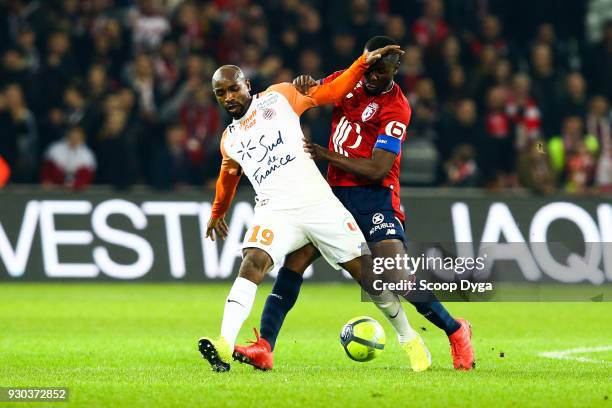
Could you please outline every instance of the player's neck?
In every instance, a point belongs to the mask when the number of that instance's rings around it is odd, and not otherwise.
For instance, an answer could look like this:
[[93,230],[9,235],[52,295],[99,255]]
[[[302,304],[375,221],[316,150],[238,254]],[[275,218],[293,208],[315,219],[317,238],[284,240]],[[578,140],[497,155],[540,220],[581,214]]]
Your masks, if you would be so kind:
[[386,89],[381,92],[381,94],[383,94],[389,92],[393,87],[395,83],[393,79],[389,84]]
[[244,111],[238,116],[232,118],[236,121],[238,121],[241,119],[246,115],[249,110],[253,100],[253,98],[251,95],[245,103],[244,107]]
[[395,82],[392,80],[386,88],[382,91],[380,93],[374,94],[369,93],[366,87],[363,87],[365,94],[374,97],[379,96],[387,93],[393,89]]

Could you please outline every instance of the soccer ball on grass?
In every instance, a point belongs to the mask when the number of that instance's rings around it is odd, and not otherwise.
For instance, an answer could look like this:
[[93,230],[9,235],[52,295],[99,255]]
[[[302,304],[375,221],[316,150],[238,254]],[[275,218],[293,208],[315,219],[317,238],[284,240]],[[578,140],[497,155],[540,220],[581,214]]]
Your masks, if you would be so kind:
[[341,344],[349,358],[355,361],[362,362],[370,361],[380,355],[384,349],[385,341],[385,332],[381,325],[373,318],[366,316],[358,316],[348,321],[342,329],[340,336]]

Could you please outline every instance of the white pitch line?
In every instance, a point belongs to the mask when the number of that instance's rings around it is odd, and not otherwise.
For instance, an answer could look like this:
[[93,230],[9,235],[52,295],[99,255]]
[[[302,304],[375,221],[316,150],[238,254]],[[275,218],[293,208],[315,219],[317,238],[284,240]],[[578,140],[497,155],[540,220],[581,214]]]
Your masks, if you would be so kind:
[[579,354],[599,352],[612,350],[612,345],[607,346],[591,347],[585,347],[569,349],[565,350],[544,352],[539,353],[539,356],[547,358],[557,359],[564,360],[570,360],[589,363],[606,364],[612,364],[612,361],[601,360],[584,357],[574,356],[574,354]]

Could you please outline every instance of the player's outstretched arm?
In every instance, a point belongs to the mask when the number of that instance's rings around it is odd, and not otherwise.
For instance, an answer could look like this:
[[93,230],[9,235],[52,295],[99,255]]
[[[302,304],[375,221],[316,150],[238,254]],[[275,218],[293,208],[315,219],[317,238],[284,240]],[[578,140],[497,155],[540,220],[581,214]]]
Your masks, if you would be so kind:
[[332,81],[324,84],[311,87],[305,95],[301,93],[295,85],[286,83],[276,84],[269,87],[267,91],[273,91],[278,92],[285,97],[297,115],[300,116],[307,110],[316,106],[338,102],[352,90],[367,70],[369,66],[377,61],[384,55],[390,53],[404,54],[398,45],[390,45],[370,52],[365,52],[347,69]]
[[312,99],[315,106],[338,102],[352,90],[359,81],[370,66],[378,61],[383,55],[391,53],[404,54],[398,45],[388,45],[388,46],[364,53],[345,71],[331,82],[310,88],[308,94]]
[[373,149],[371,158],[349,158],[305,139],[303,139],[304,143],[304,149],[310,156],[313,160],[323,160],[327,161],[339,169],[365,178],[373,182],[380,182],[386,177],[392,167],[397,156],[395,153],[380,149]]

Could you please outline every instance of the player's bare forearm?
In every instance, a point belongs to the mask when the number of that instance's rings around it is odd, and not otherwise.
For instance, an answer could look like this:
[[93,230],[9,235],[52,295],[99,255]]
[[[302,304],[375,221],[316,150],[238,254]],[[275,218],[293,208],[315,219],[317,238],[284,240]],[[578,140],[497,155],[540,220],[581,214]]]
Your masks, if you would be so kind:
[[323,160],[327,161],[338,169],[348,172],[367,179],[374,182],[381,182],[387,175],[392,166],[396,156],[392,153],[377,149],[373,150],[372,158],[350,158],[333,151],[329,150],[322,146],[304,140],[304,150],[315,160]]
[[384,169],[380,164],[371,159],[361,158],[350,158],[328,150],[327,149],[325,155],[327,161],[339,169],[348,172],[375,182],[382,181],[389,171]]

